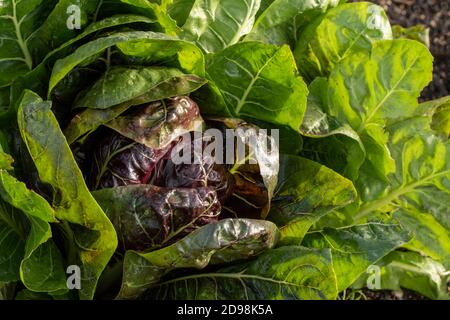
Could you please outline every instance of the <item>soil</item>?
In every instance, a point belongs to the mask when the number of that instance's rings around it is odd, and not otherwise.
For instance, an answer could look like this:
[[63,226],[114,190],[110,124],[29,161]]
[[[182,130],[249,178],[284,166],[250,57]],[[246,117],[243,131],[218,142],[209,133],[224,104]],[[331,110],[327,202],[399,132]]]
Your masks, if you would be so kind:
[[[419,24],[426,25],[430,30],[430,49],[435,58],[434,78],[432,83],[424,91],[422,95],[422,100],[430,100],[450,95],[450,45],[449,41],[450,35],[450,0],[370,0],[371,2],[376,3],[385,8],[393,25],[397,24],[407,28]],[[358,2],[362,0],[353,0],[350,2]]]
[[364,294],[368,300],[426,300],[428,299],[414,292],[409,290],[404,289],[400,292],[396,292],[384,290],[380,291],[372,291],[366,290],[365,289]]

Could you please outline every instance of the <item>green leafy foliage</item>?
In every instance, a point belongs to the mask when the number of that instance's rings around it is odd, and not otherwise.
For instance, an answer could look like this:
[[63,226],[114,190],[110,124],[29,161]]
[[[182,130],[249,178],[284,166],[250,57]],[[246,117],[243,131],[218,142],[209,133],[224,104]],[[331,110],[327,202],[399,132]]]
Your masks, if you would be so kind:
[[352,54],[358,52],[370,52],[371,46],[377,40],[388,39],[392,39],[392,31],[387,17],[382,8],[370,3],[363,2],[361,3],[354,3],[344,4],[328,11],[325,15],[320,16],[306,27],[299,39],[295,54],[301,73],[311,80],[318,76],[328,76],[337,64]]
[[[167,82],[171,80],[175,82],[179,78],[184,77],[184,74],[175,69],[167,69],[147,68],[133,69],[121,67],[113,67],[106,72],[83,96],[80,100],[75,103],[74,108],[106,109],[134,99],[138,99],[143,102],[147,101],[154,101],[159,99],[154,95],[150,98],[146,99],[141,97],[154,90],[159,86],[163,86]],[[191,76],[190,79],[186,77],[187,81],[202,83],[201,79]],[[120,86],[125,82],[129,85],[131,90],[121,90]],[[173,94],[166,94],[166,96],[162,95],[161,99],[173,96]],[[171,87],[175,86],[171,83],[166,85]]]
[[431,128],[440,134],[444,135],[444,137],[450,137],[450,111],[449,113],[450,105],[450,97],[447,96],[442,98],[430,101],[420,104],[418,111],[415,113],[418,115],[427,115],[432,117]]
[[[24,229],[26,225],[30,229],[25,242],[21,239],[17,239],[19,248],[25,243],[24,253],[21,258],[20,269],[21,280],[26,287],[35,291],[52,292],[66,289],[66,282],[62,257],[58,249],[51,239],[52,234],[49,223],[56,222],[54,211],[45,199],[36,193],[28,189],[24,183],[18,181],[4,169],[0,169],[0,195],[2,200],[9,205],[2,205],[2,210],[3,222],[16,225],[16,230]],[[27,218],[27,222],[15,221],[14,215],[18,215],[21,211]],[[12,246],[11,254],[18,253],[17,246]],[[10,157],[0,151],[0,159]],[[23,237],[25,234],[18,234]],[[9,209],[11,214],[7,213]]]
[[170,16],[175,20],[180,27],[185,24],[189,16],[193,6],[195,2],[195,0],[169,0],[167,6],[167,11]]
[[[114,28],[120,28],[129,25],[140,23],[150,24],[155,21],[146,17],[134,15],[114,15],[116,16],[105,18],[106,19],[91,24],[81,33],[77,36],[64,43],[46,55],[42,62],[31,71],[17,78],[12,85],[11,92],[11,97],[8,96],[7,99],[14,106],[20,98],[22,91],[26,89],[32,90],[44,96],[48,89],[49,74],[46,74],[48,65],[54,63],[57,59],[61,58],[70,53],[74,45],[100,32],[104,32]],[[3,104],[8,106],[8,103]]]
[[[150,32],[134,31],[130,32],[116,33],[90,42],[80,47],[72,54],[64,58],[57,61],[53,69],[48,90],[50,94],[57,84],[74,68],[88,59],[96,55],[113,46],[117,45],[124,54],[144,58],[148,60],[147,62],[156,62],[170,58],[174,56],[179,56],[179,64],[182,69],[189,72],[201,71],[203,64],[203,56],[197,47],[189,43],[170,36],[165,34]],[[160,51],[161,47],[165,47],[165,51]]]
[[337,279],[338,290],[341,291],[345,289],[358,279],[359,276],[366,271],[366,269],[385,255],[406,243],[411,239],[410,235],[398,225],[377,223],[370,223],[363,225],[357,225],[349,227],[337,229],[327,229],[310,233],[301,244],[309,247],[320,248],[330,248],[333,256],[333,264]]
[[449,158],[449,147],[448,140],[443,141],[430,130],[430,117],[415,117],[395,124],[389,127],[391,138],[389,146],[397,166],[397,173],[390,177],[386,194],[362,206],[354,219],[360,219],[376,211],[385,211],[397,206],[394,215],[406,229],[411,230],[415,235],[415,239],[408,246],[424,252],[448,265],[448,258],[449,250],[448,245],[449,211],[450,195],[448,187],[450,174],[448,156]]
[[[434,218],[432,214],[425,211],[420,211],[413,209],[399,209],[394,213],[394,217],[408,230],[415,235],[414,239],[408,244],[405,247],[409,248],[414,251],[417,251],[427,255],[444,264],[445,268],[450,268],[450,246],[449,244],[450,236],[448,232],[449,225],[449,221],[448,217],[444,217],[442,222]],[[447,197],[443,206],[447,205],[448,199]],[[446,214],[445,209],[443,209],[443,213]]]
[[300,247],[288,247],[271,250],[264,254],[254,261],[243,265],[220,270],[216,273],[194,275],[163,282],[155,292],[152,298],[161,299],[192,299],[209,300],[213,299],[244,300],[278,300],[289,299],[311,300],[334,299],[337,295],[335,276],[332,265],[330,249],[318,250]]
[[[377,263],[376,265],[380,267],[381,275],[380,287],[377,289],[386,290],[391,290],[400,291],[405,288],[415,291],[430,299],[437,299],[448,300],[449,296],[447,288],[447,283],[450,276],[447,269],[437,262],[429,258],[413,252],[408,252],[394,251]],[[368,281],[367,276],[363,275],[354,285],[353,288],[365,287]]]
[[[76,35],[76,32],[67,28],[66,24],[67,18],[66,11],[72,2],[64,0],[59,1],[51,1],[33,0],[29,1],[21,0],[4,0],[0,9],[0,68],[1,72],[0,81],[0,87],[10,86],[13,80],[33,69],[51,49],[65,42]],[[83,18],[82,25],[86,25],[85,15],[95,12],[97,1],[88,1],[84,0],[79,3],[79,8]]]
[[[57,219],[81,226],[73,229],[75,240],[77,244],[79,262],[83,268],[82,284],[83,288],[80,292],[80,298],[92,298],[98,278],[114,252],[117,245],[117,238],[112,225],[87,189],[86,184],[55,118],[50,109],[51,103],[43,101],[33,93],[26,91],[21,102],[18,115],[18,121],[21,134],[39,173],[40,180],[52,186],[53,192],[59,196],[53,199]],[[52,143],[48,144],[50,136]]]
[[360,162],[356,161],[349,163],[346,169],[346,174],[357,181],[357,187],[363,200],[370,200],[376,194],[383,191],[384,186],[370,182],[368,176],[374,176],[381,181],[385,180],[387,176],[395,171],[395,163],[387,146],[388,138],[384,128],[387,121],[394,121],[413,115],[418,106],[417,98],[422,90],[431,79],[432,57],[426,47],[416,42],[408,40],[395,40],[375,42],[369,60],[366,54],[357,54],[353,55],[336,67],[332,73],[329,81],[327,113],[343,124],[348,124],[359,136],[365,149],[366,157],[365,163],[358,169]]
[[[176,96],[181,96],[189,94],[205,84],[205,80],[193,75],[186,75],[176,69],[150,67],[152,68],[130,69],[118,67],[109,71],[99,80],[94,85],[76,104],[76,107],[87,109],[80,112],[71,122],[64,132],[64,133],[70,145],[81,137],[116,118],[133,106]],[[124,81],[132,81],[134,85],[133,90],[127,91],[120,89]],[[116,96],[106,95],[107,91],[109,93],[116,92]]]
[[280,245],[293,244],[300,244],[303,238],[311,227],[315,223],[322,217],[331,211],[349,204],[355,200],[356,196],[356,191],[350,181],[341,176],[324,166],[304,158],[293,156],[283,156],[280,160],[281,166],[279,176],[279,181],[276,194],[273,201],[273,206],[269,218],[281,226],[281,236]]
[[423,25],[419,25],[408,28],[404,28],[398,25],[396,25],[392,27],[393,37],[396,39],[400,38],[404,38],[418,41],[422,43],[428,47],[430,47],[430,29]]
[[281,45],[288,44],[294,49],[298,41],[303,28],[315,18],[326,11],[330,7],[336,6],[338,1],[334,0],[324,0],[314,1],[310,0],[306,1],[302,0],[298,1],[286,0],[271,1],[270,5],[266,8],[258,18],[251,32],[245,38],[246,41],[259,41],[276,45]]
[[211,57],[207,64],[207,73],[209,78],[224,104],[223,108],[218,112],[212,108],[216,107],[212,101],[210,107],[204,105],[203,110],[214,115],[229,116],[248,119],[255,119],[289,127],[296,131],[299,130],[306,107],[307,88],[301,77],[297,76],[297,69],[290,49],[286,45],[280,48],[270,45],[254,42],[244,42],[231,47]]
[[[50,222],[55,222],[55,213],[46,200],[36,193],[27,189],[24,183],[18,181],[5,170],[0,168],[0,183],[1,197],[7,202],[19,209],[26,212],[32,216],[40,218],[45,221]],[[4,158],[11,159],[9,156],[0,152],[0,159]],[[6,169],[12,169],[12,167],[7,167],[12,164],[7,162]]]
[[[209,224],[202,228],[195,231],[186,237],[169,247],[147,253],[141,253],[129,251],[125,257],[122,287],[118,297],[122,299],[136,297],[150,287],[157,285],[163,275],[177,268],[193,268],[202,269],[211,264],[220,264],[247,259],[273,247],[278,239],[278,229],[273,223],[261,220],[227,219],[215,224]],[[189,250],[189,256],[184,253]]]
[[[449,155],[450,117],[448,96],[418,104],[419,95],[432,78],[433,58],[428,48],[428,30],[420,26],[409,28],[391,26],[384,10],[373,3],[330,0],[115,0],[111,1],[83,0],[0,0],[0,299],[37,300],[86,299],[335,299],[342,294],[370,286],[374,270],[380,270],[377,290],[411,290],[430,299],[448,299],[450,248],[450,180]],[[68,265],[81,267],[81,290],[68,288]],[[69,28],[68,22],[79,8],[80,28]],[[186,163],[178,163],[176,157],[179,148]],[[232,162],[214,161],[224,156]]]
[[13,282],[19,280],[20,278],[19,270],[21,261],[24,255],[26,233],[25,233],[22,218],[13,208],[1,200],[0,201],[0,253],[1,251],[0,260],[0,281],[7,283]]
[[219,6],[217,1],[211,0],[196,0],[193,5],[190,14],[183,27],[183,37],[188,40],[193,41],[207,53],[217,52],[239,42],[240,39],[252,29],[256,14],[260,5],[260,0],[244,0],[237,2],[233,0],[221,0]]
[[15,284],[13,283],[0,283],[0,300],[12,300],[14,297],[15,288]]
[[161,27],[165,33],[173,35],[177,33],[178,31],[175,21],[170,17],[167,11],[167,8],[165,8],[164,1],[161,5],[152,1],[144,0],[120,0],[120,2],[127,4],[137,9],[139,13],[147,15],[155,19]]

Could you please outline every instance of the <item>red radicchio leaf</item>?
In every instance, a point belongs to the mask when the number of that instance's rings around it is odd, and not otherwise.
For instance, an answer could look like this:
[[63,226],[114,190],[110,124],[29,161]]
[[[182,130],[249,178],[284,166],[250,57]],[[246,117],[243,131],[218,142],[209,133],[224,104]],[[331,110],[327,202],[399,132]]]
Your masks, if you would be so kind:
[[215,191],[209,188],[201,188],[191,189],[179,188],[175,189],[158,187],[149,185],[137,185],[94,191],[93,195],[108,215],[115,227],[123,250],[145,250],[173,243],[201,226],[217,221],[221,208]]

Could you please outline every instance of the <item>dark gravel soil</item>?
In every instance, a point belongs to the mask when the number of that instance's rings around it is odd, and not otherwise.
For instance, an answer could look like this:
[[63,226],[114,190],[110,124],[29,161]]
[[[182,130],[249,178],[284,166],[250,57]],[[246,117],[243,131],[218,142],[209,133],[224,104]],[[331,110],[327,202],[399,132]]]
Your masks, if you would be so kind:
[[345,300],[429,300],[429,299],[413,291],[407,289],[403,289],[400,291],[380,290],[372,291],[368,289],[364,289],[356,290],[348,289],[345,294],[341,294],[340,299]]
[[[445,96],[450,95],[450,45],[449,41],[450,35],[450,0],[369,0],[372,2],[377,3],[384,7],[387,11],[392,24],[397,24],[407,28],[419,24],[423,24],[430,28],[430,38],[431,50],[435,58],[435,66],[433,83],[423,91],[422,100],[430,100]],[[353,0],[354,3],[359,0]]]
[[381,291],[373,291],[365,290],[364,293],[365,297],[369,300],[427,300],[426,298],[414,292],[409,290],[403,289],[402,292],[396,292],[383,290]]

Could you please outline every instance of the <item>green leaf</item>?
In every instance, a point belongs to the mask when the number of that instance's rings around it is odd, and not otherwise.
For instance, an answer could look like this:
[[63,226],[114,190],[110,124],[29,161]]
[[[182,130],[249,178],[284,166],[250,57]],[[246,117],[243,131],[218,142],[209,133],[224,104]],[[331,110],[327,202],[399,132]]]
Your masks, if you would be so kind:
[[81,172],[76,163],[69,147],[50,108],[52,104],[42,101],[36,94],[26,90],[19,108],[18,121],[21,135],[38,171],[41,182],[51,185],[55,196],[53,205],[58,219],[69,222],[74,230],[74,237],[78,245],[80,266],[82,267],[82,288],[79,295],[83,299],[92,299],[99,276],[117,247],[117,238],[112,225],[92,196],[86,186]]
[[259,254],[274,246],[278,238],[278,228],[271,222],[260,220],[234,219],[228,219],[215,223],[209,224],[193,232],[181,240],[168,247],[148,253],[140,253],[128,250],[125,257],[122,287],[118,299],[130,299],[139,296],[147,289],[156,285],[164,275],[175,269],[184,268],[191,268],[202,269],[211,264],[221,264],[249,258]]
[[13,300],[14,298],[16,284],[12,282],[13,283],[1,283],[0,281],[0,301],[7,300]]
[[12,85],[11,96],[11,104],[16,106],[16,103],[20,98],[23,91],[27,89],[31,90],[42,96],[47,94],[49,78],[47,67],[55,62],[58,58],[62,58],[66,55],[70,54],[74,49],[73,48],[77,43],[94,34],[101,31],[106,31],[111,28],[137,23],[153,23],[153,20],[145,17],[132,15],[118,15],[104,19],[101,21],[95,22],[88,26],[82,33],[66,42],[48,54],[42,62],[32,71],[17,78]]
[[12,165],[14,161],[12,157],[1,150],[2,147],[0,143],[0,170],[11,170],[13,169]]
[[91,57],[103,52],[110,47],[117,46],[124,54],[139,57],[144,57],[151,62],[165,61],[173,57],[178,57],[180,67],[185,71],[200,74],[203,68],[204,60],[203,55],[200,50],[194,45],[190,43],[165,34],[151,32],[135,31],[129,32],[121,32],[97,39],[79,47],[75,52],[56,62],[53,69],[49,85],[48,94],[52,92],[56,85],[76,67]]
[[203,77],[205,73],[205,65],[204,56],[201,50],[194,43],[180,39],[174,36],[169,36],[165,34],[158,34],[157,34],[133,41],[129,42],[122,42],[116,45],[123,54],[137,59],[142,64],[153,64],[157,63],[178,68],[186,73],[195,74]]
[[[18,209],[32,216],[47,222],[55,222],[55,215],[54,211],[45,199],[33,191],[29,190],[26,185],[15,178],[4,170],[0,168],[0,196],[2,199]],[[2,154],[0,151],[0,159],[2,159]]]
[[363,148],[359,135],[347,124],[342,124],[336,119],[324,112],[327,108],[328,84],[328,79],[318,77],[310,84],[309,89],[310,93],[308,96],[307,108],[305,113],[300,131],[304,136],[314,138],[322,138],[337,135],[343,135],[352,139],[361,144],[363,150]]
[[[21,280],[26,287],[35,291],[42,291],[49,292],[67,289],[64,269],[62,263],[62,257],[58,249],[50,238],[52,235],[49,223],[56,221],[55,216],[55,212],[45,199],[33,191],[29,190],[26,186],[4,170],[0,170],[0,197],[7,203],[24,213],[27,217],[31,226],[26,242],[24,256],[20,265]],[[2,154],[0,151],[0,159]]]
[[[300,132],[305,136],[303,149],[301,155],[305,157],[318,162],[342,174],[347,177],[354,177],[358,176],[358,170],[364,162],[366,154],[364,146],[359,136],[350,125],[341,123],[336,119],[325,112],[328,105],[328,80],[325,78],[318,77],[309,86],[310,93],[308,97],[307,109],[306,110]],[[352,163],[350,168],[348,163]]]
[[423,88],[431,81],[433,57],[427,48],[418,42],[407,40],[395,40],[391,41],[379,41],[374,44],[369,58],[366,54],[357,54],[353,55],[338,65],[331,75],[329,82],[329,98],[328,109],[329,113],[343,123],[347,123],[360,134],[370,126],[384,124],[386,119],[392,120],[403,119],[413,115],[418,106],[417,100]]
[[281,227],[281,245],[300,244],[302,239],[314,223],[318,221],[321,217],[335,209],[342,207],[351,203],[356,199],[356,191],[351,182],[333,171],[317,163],[300,157],[283,155],[280,160],[280,164],[279,181],[276,194],[272,203],[272,209],[268,218],[274,221]]
[[334,269],[336,273],[338,290],[340,292],[346,289],[356,281],[367,269],[371,265],[375,263],[392,251],[408,242],[411,238],[410,234],[399,226],[394,224],[370,223],[366,224],[336,229],[327,229],[320,231],[315,231],[308,234],[303,241],[301,245],[314,248],[330,248],[332,252]]
[[2,165],[0,165],[0,168],[6,170],[12,170],[12,164],[15,160],[5,152],[10,152],[9,143],[10,145],[10,138],[9,134],[6,134],[6,132],[0,130],[0,162],[2,162]]
[[[416,292],[430,299],[436,300],[437,299],[450,300],[448,292],[447,284],[450,274],[441,264],[429,258],[413,252],[408,252],[394,251],[377,263],[380,268],[381,273],[380,290],[387,290],[400,291],[405,288]],[[353,287],[358,288],[365,287],[368,281],[367,275],[363,275]]]
[[275,124],[288,126],[297,132],[300,128],[306,107],[307,88],[301,77],[297,76],[297,69],[291,52],[288,46],[278,47],[255,42],[245,42],[233,46],[211,57],[208,61],[207,71],[208,77],[217,88],[216,94],[220,94],[226,106],[221,110],[214,110],[215,106],[201,108],[204,113],[222,116],[227,116],[231,115],[236,118],[255,119]]
[[428,28],[424,25],[417,25],[412,27],[406,28],[401,27],[403,26],[396,25],[392,27],[392,30],[394,39],[400,39],[402,38],[414,40],[418,41],[422,43],[429,48],[430,48],[430,29]]
[[392,214],[406,229],[411,231],[415,237],[406,247],[430,256],[436,260],[441,262],[448,268],[450,249],[448,245],[449,241],[448,231],[450,227],[449,213],[450,201],[449,185],[450,171],[448,162],[449,152],[449,144],[447,140],[443,141],[438,137],[434,135],[429,126],[433,112],[428,115],[414,118],[389,126],[391,137],[390,148],[397,163],[397,173],[390,177],[389,187],[385,195],[363,206],[355,218],[360,219],[380,211],[385,211],[391,208],[400,208]]
[[[192,87],[196,88],[206,83],[206,81],[193,75],[186,75],[176,69],[152,67],[139,67],[135,68],[115,66],[110,69],[74,104],[74,108],[106,109],[134,99],[142,101],[151,101],[160,100],[159,96],[166,97],[171,97],[168,93],[185,91],[187,86],[189,91]],[[156,95],[152,90],[164,88],[167,92],[162,93],[158,90]],[[124,83],[128,86],[128,90],[123,90]]]
[[251,31],[260,5],[260,0],[243,0],[239,1],[231,0],[196,0],[193,6],[189,16],[183,27],[183,37],[188,40],[197,43],[205,52],[210,53],[218,52],[239,42],[242,37]]
[[448,231],[450,227],[449,215],[450,201],[450,164],[449,157],[450,153],[449,140],[443,140],[430,129],[431,116],[422,116],[399,122],[388,127],[390,137],[389,147],[397,165],[396,173],[390,176],[388,185],[384,194],[371,201],[364,204],[355,214],[355,221],[361,220],[379,212],[386,212],[400,210],[393,214],[404,226],[415,234],[415,240],[408,247],[430,255],[437,260],[448,264],[449,249],[448,244]]
[[51,232],[50,225],[42,220],[30,217],[31,226],[31,230],[26,244],[25,255],[20,267],[22,283],[30,290],[37,292],[58,292],[68,290],[66,282],[66,276],[64,262],[63,258],[58,248],[51,238]]
[[[21,259],[23,258],[26,234],[25,236],[25,227],[23,222],[21,213],[17,212],[14,208],[2,200],[3,193],[0,193],[0,300],[2,300],[2,295],[6,294],[9,288],[8,283],[12,283],[20,279],[19,271]],[[2,131],[0,131],[0,173],[13,170],[12,165],[14,161],[12,157],[4,152],[6,145],[6,138]]]
[[152,24],[156,21],[147,17],[142,16],[138,15],[127,14],[125,15],[115,15],[111,17],[108,17],[100,21],[94,22],[87,26],[82,33],[72,38],[48,54],[44,59],[43,63],[48,63],[52,62],[57,58],[62,58],[67,54],[71,53],[71,46],[76,44],[90,36],[100,32],[104,32],[109,30],[109,29],[121,27],[128,25],[143,23],[148,24]]
[[437,132],[444,135],[444,137],[450,137],[450,96],[445,97],[430,101],[420,104],[419,108],[416,113],[418,116],[423,115],[432,116],[431,128]]
[[431,126],[433,130],[437,131],[437,132],[441,133],[447,137],[450,137],[450,99],[448,99],[446,103],[440,106],[436,112],[433,116],[433,121]]
[[26,234],[25,232],[21,213],[5,203],[0,198],[0,282],[12,282],[20,279],[19,268],[24,255]]
[[[301,134],[297,131],[285,126],[277,125],[258,120],[252,119],[251,123],[262,129],[266,129],[270,133],[276,132],[272,130],[278,130],[278,138],[279,142],[278,146],[279,148],[279,152],[283,154],[287,154],[298,155],[302,149],[303,145],[303,139]],[[207,87],[205,86],[196,94],[201,94],[202,89]],[[194,93],[193,97],[195,100],[198,96]]]
[[414,239],[404,247],[417,251],[443,263],[446,268],[450,270],[450,221],[448,208],[450,207],[450,197],[444,195],[444,198],[435,198],[436,206],[441,208],[443,214],[442,218],[445,219],[441,222],[428,212],[422,213],[419,211],[412,209],[400,209],[394,212],[393,216],[403,227],[415,235]]
[[44,19],[38,15],[42,0],[25,1],[15,0],[8,0],[2,2],[0,9],[0,44],[2,49],[0,53],[0,87],[9,86],[16,77],[31,70],[33,66],[33,60],[29,49],[26,40],[31,35],[35,27],[32,17],[37,15],[40,19]]
[[87,109],[83,111],[73,118],[66,129],[64,130],[64,134],[66,138],[69,145],[73,144],[81,138],[86,136],[90,133],[94,131],[103,124],[107,123],[126,111],[134,104],[133,101],[129,101],[120,105],[106,109]]
[[[71,122],[64,132],[70,145],[87,133],[95,130],[101,125],[109,122],[117,117],[133,106],[165,99],[176,96],[181,96],[186,95],[196,90],[205,84],[205,80],[192,75],[186,75],[175,69],[166,69],[153,67],[147,69],[147,74],[153,76],[148,79],[142,79],[143,85],[142,95],[133,98],[119,105],[105,109],[87,109],[76,116]],[[104,104],[108,99],[111,103],[112,96],[108,94],[104,100],[97,99],[91,103],[86,102],[86,106],[98,106],[98,104]],[[124,82],[115,81],[115,87],[110,89],[113,91],[125,91],[120,89]],[[130,93],[134,90],[128,90],[127,95],[131,98]],[[134,72],[133,68],[130,72]],[[118,101],[116,97],[115,102]]]
[[426,47],[419,43],[411,40],[395,40],[391,41],[379,41],[373,44],[370,56],[364,53],[353,54],[339,64],[333,71],[329,79],[328,100],[326,113],[333,117],[342,124],[348,124],[353,130],[357,132],[365,149],[366,161],[361,168],[357,167],[359,163],[349,162],[346,171],[354,173],[350,177],[356,181],[356,186],[363,200],[368,201],[385,191],[386,177],[395,171],[395,164],[387,147],[388,138],[384,128],[387,121],[397,121],[413,115],[418,107],[417,99],[422,89],[430,82],[432,75],[432,56]]
[[275,45],[280,45],[288,44],[291,48],[295,47],[300,36],[302,27],[311,22],[314,18],[323,13],[328,9],[337,5],[338,0],[275,0],[262,13],[257,19],[251,32],[245,37],[245,41],[259,41]]
[[373,42],[383,39],[392,39],[392,33],[389,21],[383,9],[376,5],[366,2],[354,3],[344,4],[330,10],[324,15],[317,18],[305,28],[300,37],[295,51],[295,55],[300,70],[302,74],[311,80],[318,76],[328,76],[337,64],[338,64],[353,53],[363,52],[370,53]]
[[164,6],[165,0],[160,6],[160,4],[152,2],[152,0],[119,0],[123,3],[128,4],[135,7],[140,9],[141,12],[152,17],[154,17],[165,33],[171,35],[175,35],[180,31],[177,27],[176,22],[172,19],[168,13],[165,4]]
[[11,87],[10,104],[9,113],[8,115],[11,119],[16,117],[18,107],[24,90],[30,90],[37,93],[41,96],[45,96],[47,92],[50,75],[45,64],[43,62],[30,72],[17,78],[13,83]]
[[261,3],[260,8],[257,14],[257,18],[258,17],[275,1],[273,0],[261,0]]
[[293,246],[270,250],[253,261],[241,266],[226,268],[214,273],[197,274],[166,281],[158,286],[148,297],[153,299],[214,300],[316,300],[335,299],[337,295],[336,284],[336,277],[332,265],[331,253],[329,249],[317,250]]
[[[357,141],[351,138],[346,134],[330,134],[332,135],[321,138],[311,138],[305,137],[302,152],[301,150],[300,156],[307,158],[326,166],[345,177],[354,181],[358,176],[360,167],[364,163],[366,155],[365,149],[361,141]],[[353,131],[347,131],[350,133]]]
[[[0,88],[9,86],[17,77],[26,73],[33,69],[43,58],[50,51],[76,35],[76,30],[70,30],[67,26],[67,21],[68,17],[67,12],[68,7],[73,4],[71,0],[50,1],[36,0],[3,0],[0,9]],[[77,3],[81,13],[81,25],[83,28],[86,23],[86,15],[94,12],[98,1],[84,0]]]
[[0,116],[6,110],[9,105],[10,99],[10,88],[8,87],[3,87],[5,88],[0,88]]
[[[69,28],[67,23],[70,18],[73,11],[69,10],[75,4],[80,11],[80,30],[83,30],[85,26],[89,25],[91,15],[94,15],[100,0],[80,0],[75,3],[71,0],[62,0],[56,1],[50,0],[40,4],[40,8],[47,6],[52,2],[54,7],[45,20],[37,29],[33,29],[32,32],[33,32],[25,42],[27,43],[35,64],[41,62],[48,52],[74,38],[76,38],[80,31],[75,28]],[[17,3],[25,1],[22,0],[16,0]],[[32,16],[34,14],[28,13]]]
[[178,26],[183,26],[188,18],[195,2],[195,0],[168,0],[169,4],[167,6],[167,10],[170,16],[175,20],[176,20]]
[[[28,190],[24,183],[17,181],[7,170],[0,169],[0,228],[1,242],[6,247],[0,247],[0,251],[7,261],[0,261],[0,279],[4,281],[16,281],[20,271],[20,278],[26,288],[36,291],[52,292],[67,289],[62,256],[51,239],[51,231],[49,222],[55,222],[55,213],[46,200],[33,191]],[[8,158],[8,164],[13,163],[6,154],[0,152],[0,158]]]

